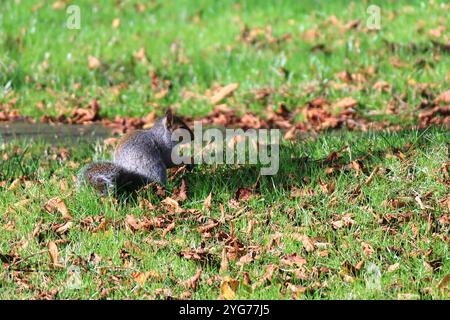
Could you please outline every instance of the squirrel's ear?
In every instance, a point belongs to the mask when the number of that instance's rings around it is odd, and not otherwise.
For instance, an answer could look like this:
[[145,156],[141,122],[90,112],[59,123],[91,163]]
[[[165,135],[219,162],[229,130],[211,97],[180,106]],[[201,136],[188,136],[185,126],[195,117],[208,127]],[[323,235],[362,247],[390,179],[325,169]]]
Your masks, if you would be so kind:
[[170,108],[168,109],[167,110],[165,116],[165,124],[167,128],[171,128],[173,125],[174,118],[172,110]]

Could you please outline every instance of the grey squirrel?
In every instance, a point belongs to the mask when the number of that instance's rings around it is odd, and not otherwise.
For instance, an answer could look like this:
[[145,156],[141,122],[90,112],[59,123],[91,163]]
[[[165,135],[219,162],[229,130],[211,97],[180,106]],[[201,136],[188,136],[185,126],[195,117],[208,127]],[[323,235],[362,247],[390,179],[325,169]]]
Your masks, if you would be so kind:
[[[188,130],[193,140],[193,133],[185,123],[179,118],[173,115],[172,111],[169,108],[164,117],[157,120],[152,128],[145,130],[138,130],[123,136],[115,150],[114,154],[113,161],[94,162],[82,168],[78,175],[78,186],[84,183],[89,184],[101,193],[106,194],[110,192],[120,193],[133,191],[149,183],[155,182],[165,187],[167,179],[166,169],[175,166],[171,158],[172,150],[178,142],[171,140],[172,132],[180,128]],[[189,165],[187,169],[193,169]]]

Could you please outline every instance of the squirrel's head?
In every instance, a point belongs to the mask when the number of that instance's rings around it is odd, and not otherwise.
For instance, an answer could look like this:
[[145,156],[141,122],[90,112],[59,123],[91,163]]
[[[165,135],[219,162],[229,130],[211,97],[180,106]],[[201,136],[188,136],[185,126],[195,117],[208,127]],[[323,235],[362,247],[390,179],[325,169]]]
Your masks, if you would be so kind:
[[178,129],[183,129],[187,130],[191,133],[191,130],[181,118],[174,115],[173,111],[169,108],[166,112],[165,116],[163,117],[161,122],[164,127],[167,131],[171,133]]
[[[160,137],[160,141],[164,141],[164,146],[169,147],[170,151],[179,142],[175,141],[172,141],[172,133],[179,129],[187,130],[188,134],[190,137],[190,141],[193,141],[194,138],[193,133],[189,127],[182,120],[182,119],[174,115],[171,109],[168,109],[164,117],[160,119],[160,122],[156,126],[158,127],[157,131],[159,132]],[[187,167],[190,169],[193,167],[189,166]],[[160,128],[162,127],[162,133]]]

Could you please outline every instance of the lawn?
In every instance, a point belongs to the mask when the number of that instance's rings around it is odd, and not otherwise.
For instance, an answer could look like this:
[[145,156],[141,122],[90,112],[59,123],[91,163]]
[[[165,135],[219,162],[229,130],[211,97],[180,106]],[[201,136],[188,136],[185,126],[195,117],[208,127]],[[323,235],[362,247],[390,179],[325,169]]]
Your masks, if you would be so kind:
[[[275,176],[259,176],[259,165],[200,165],[191,172],[171,169],[166,190],[150,185],[129,198],[101,197],[89,188],[75,188],[76,173],[88,162],[109,158],[114,142],[61,140],[56,146],[41,139],[0,140],[0,299],[347,299],[449,299],[450,252],[449,243],[449,148],[448,114],[450,73],[448,4],[437,1],[376,1],[381,10],[381,30],[366,30],[368,2],[259,1],[119,1],[97,4],[87,1],[73,1],[80,8],[80,29],[66,29],[68,2],[60,1],[9,1],[0,3],[0,121],[85,123],[98,122],[119,124],[121,133],[144,126],[169,106],[188,121],[203,119],[214,125],[226,113],[224,126],[257,127],[279,127],[288,131],[280,147],[280,170]],[[229,84],[235,84],[231,92],[215,102],[217,95]],[[91,117],[79,117],[94,104],[100,108]]]

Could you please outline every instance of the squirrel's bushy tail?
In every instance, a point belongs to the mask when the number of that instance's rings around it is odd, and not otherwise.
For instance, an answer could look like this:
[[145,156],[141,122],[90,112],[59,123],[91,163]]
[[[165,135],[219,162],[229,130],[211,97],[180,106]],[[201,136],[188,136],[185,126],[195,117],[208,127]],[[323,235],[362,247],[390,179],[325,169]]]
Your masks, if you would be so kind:
[[81,185],[86,184],[90,185],[102,194],[127,192],[132,191],[148,183],[149,182],[147,178],[137,173],[128,170],[115,163],[106,161],[95,162],[85,166],[80,171],[77,177],[77,187],[79,188]]

